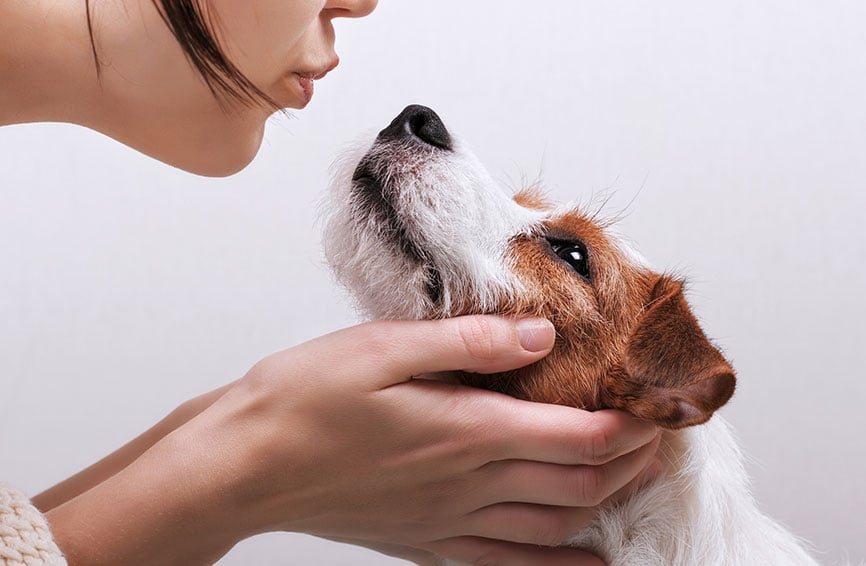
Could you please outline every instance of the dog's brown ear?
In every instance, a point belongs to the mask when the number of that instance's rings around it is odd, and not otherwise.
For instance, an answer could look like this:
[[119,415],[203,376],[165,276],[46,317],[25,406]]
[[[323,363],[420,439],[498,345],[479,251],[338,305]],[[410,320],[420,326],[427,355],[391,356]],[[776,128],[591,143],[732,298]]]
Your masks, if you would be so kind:
[[666,428],[675,429],[703,423],[732,396],[735,386],[734,370],[719,351],[708,340],[691,312],[683,294],[682,283],[666,276],[660,276],[653,289],[650,300],[630,336],[622,366],[607,376],[604,387],[608,405],[625,410],[641,418],[649,419]]

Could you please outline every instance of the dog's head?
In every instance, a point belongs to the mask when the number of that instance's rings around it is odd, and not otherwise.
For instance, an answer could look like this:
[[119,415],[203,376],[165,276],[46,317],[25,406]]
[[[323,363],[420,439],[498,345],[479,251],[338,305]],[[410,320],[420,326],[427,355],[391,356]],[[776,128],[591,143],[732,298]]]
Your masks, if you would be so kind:
[[355,295],[361,307],[373,318],[410,319],[437,318],[468,314],[493,313],[515,316],[537,315],[551,320],[559,335],[552,354],[527,368],[490,376],[460,375],[465,383],[492,389],[524,399],[569,405],[586,409],[619,408],[672,429],[703,423],[732,396],[736,380],[731,366],[705,336],[684,299],[682,281],[651,271],[641,259],[593,217],[574,207],[555,207],[536,191],[526,190],[509,199],[477,160],[446,128],[432,109],[410,105],[378,135],[370,148],[349,159],[334,181],[325,238],[326,257],[340,281]]

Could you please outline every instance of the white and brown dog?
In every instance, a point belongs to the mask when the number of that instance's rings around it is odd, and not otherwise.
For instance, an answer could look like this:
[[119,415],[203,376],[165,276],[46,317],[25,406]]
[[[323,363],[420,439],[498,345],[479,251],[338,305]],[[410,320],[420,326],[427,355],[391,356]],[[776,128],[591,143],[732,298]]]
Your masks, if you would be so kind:
[[617,408],[654,421],[666,429],[662,442],[663,470],[656,481],[626,501],[602,507],[593,525],[573,535],[568,544],[595,551],[612,566],[809,565],[817,564],[793,535],[760,511],[751,496],[741,454],[727,423],[712,414],[730,399],[735,387],[734,370],[701,331],[683,296],[682,281],[655,272],[593,217],[573,207],[556,207],[531,188],[509,199],[462,143],[455,139],[431,109],[410,105],[372,143],[347,159],[333,183],[325,239],[326,256],[338,279],[350,289],[367,315],[374,318],[419,319],[481,313],[547,317],[558,330],[558,342],[550,355],[530,367],[481,379],[468,373],[461,376],[464,383],[491,388],[515,397],[588,409]]

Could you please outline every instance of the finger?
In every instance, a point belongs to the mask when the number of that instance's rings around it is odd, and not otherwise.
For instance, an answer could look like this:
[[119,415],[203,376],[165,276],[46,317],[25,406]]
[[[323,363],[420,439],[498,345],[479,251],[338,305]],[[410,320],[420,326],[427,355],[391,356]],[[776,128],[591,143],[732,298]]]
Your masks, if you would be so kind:
[[486,415],[488,430],[499,438],[498,452],[493,459],[512,460],[526,460],[567,465],[601,465],[641,448],[654,440],[659,430],[656,425],[648,421],[636,418],[622,411],[608,410],[590,412],[568,407],[528,402],[510,398],[497,404],[497,413]]
[[437,566],[442,563],[435,555],[428,551],[412,547],[381,542],[375,542],[349,538],[337,537],[323,537],[329,540],[341,543],[364,547],[382,554],[409,561],[414,563],[419,566]]
[[627,500],[641,490],[653,483],[662,471],[662,464],[656,455],[650,462],[635,478],[624,487],[613,494],[606,500],[605,504],[615,504]]
[[[414,381],[381,391],[393,397],[396,408],[405,407],[406,389],[414,389],[416,401],[424,400],[424,410],[419,412],[420,403],[415,403],[412,414],[407,414],[405,418],[425,420],[439,425],[440,434],[454,438],[454,445],[471,457],[467,465],[475,470],[492,462],[522,460],[564,465],[602,465],[645,446],[654,440],[660,429],[652,422],[638,419],[622,411],[608,410],[591,412],[569,407],[523,401],[502,394],[478,389],[422,380]],[[459,431],[459,439],[453,435]]]
[[604,562],[596,556],[580,550],[569,548],[551,548],[473,537],[458,537],[425,544],[424,547],[442,557],[465,564],[479,564],[503,566],[526,566],[532,564],[548,566],[604,566]]
[[528,461],[503,461],[493,462],[476,471],[478,477],[472,479],[484,487],[479,490],[480,502],[484,506],[502,502],[508,502],[575,507],[592,507],[598,505],[628,485],[645,472],[654,460],[658,450],[660,437],[656,436],[651,442],[636,450],[601,466],[589,466],[585,465],[569,466]]
[[508,371],[533,363],[547,354],[553,347],[555,332],[551,323],[543,319],[514,320],[502,317],[479,315],[432,321],[382,321],[365,324],[330,335],[321,341],[314,341],[325,358],[332,357],[334,351],[341,351],[344,357],[370,366],[358,368],[359,374],[379,375],[379,386],[384,387],[409,380],[415,375],[451,371],[463,371],[489,373]]
[[595,510],[587,507],[560,507],[519,503],[501,503],[476,510],[455,523],[455,528],[463,534],[490,539],[545,546],[557,546],[562,544],[577,531],[590,525],[595,515]]

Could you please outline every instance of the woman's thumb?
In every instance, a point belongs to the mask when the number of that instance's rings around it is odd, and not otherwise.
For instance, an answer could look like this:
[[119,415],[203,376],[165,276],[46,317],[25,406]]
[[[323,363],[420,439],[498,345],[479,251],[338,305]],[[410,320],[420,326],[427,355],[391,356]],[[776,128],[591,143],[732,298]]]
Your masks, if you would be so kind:
[[382,321],[361,325],[348,330],[363,333],[355,343],[369,352],[375,352],[384,385],[396,384],[422,374],[452,371],[464,371],[480,373],[496,373],[520,368],[541,359],[551,351],[555,338],[555,329],[547,319],[535,318],[518,320],[488,315],[474,315],[434,321]]

